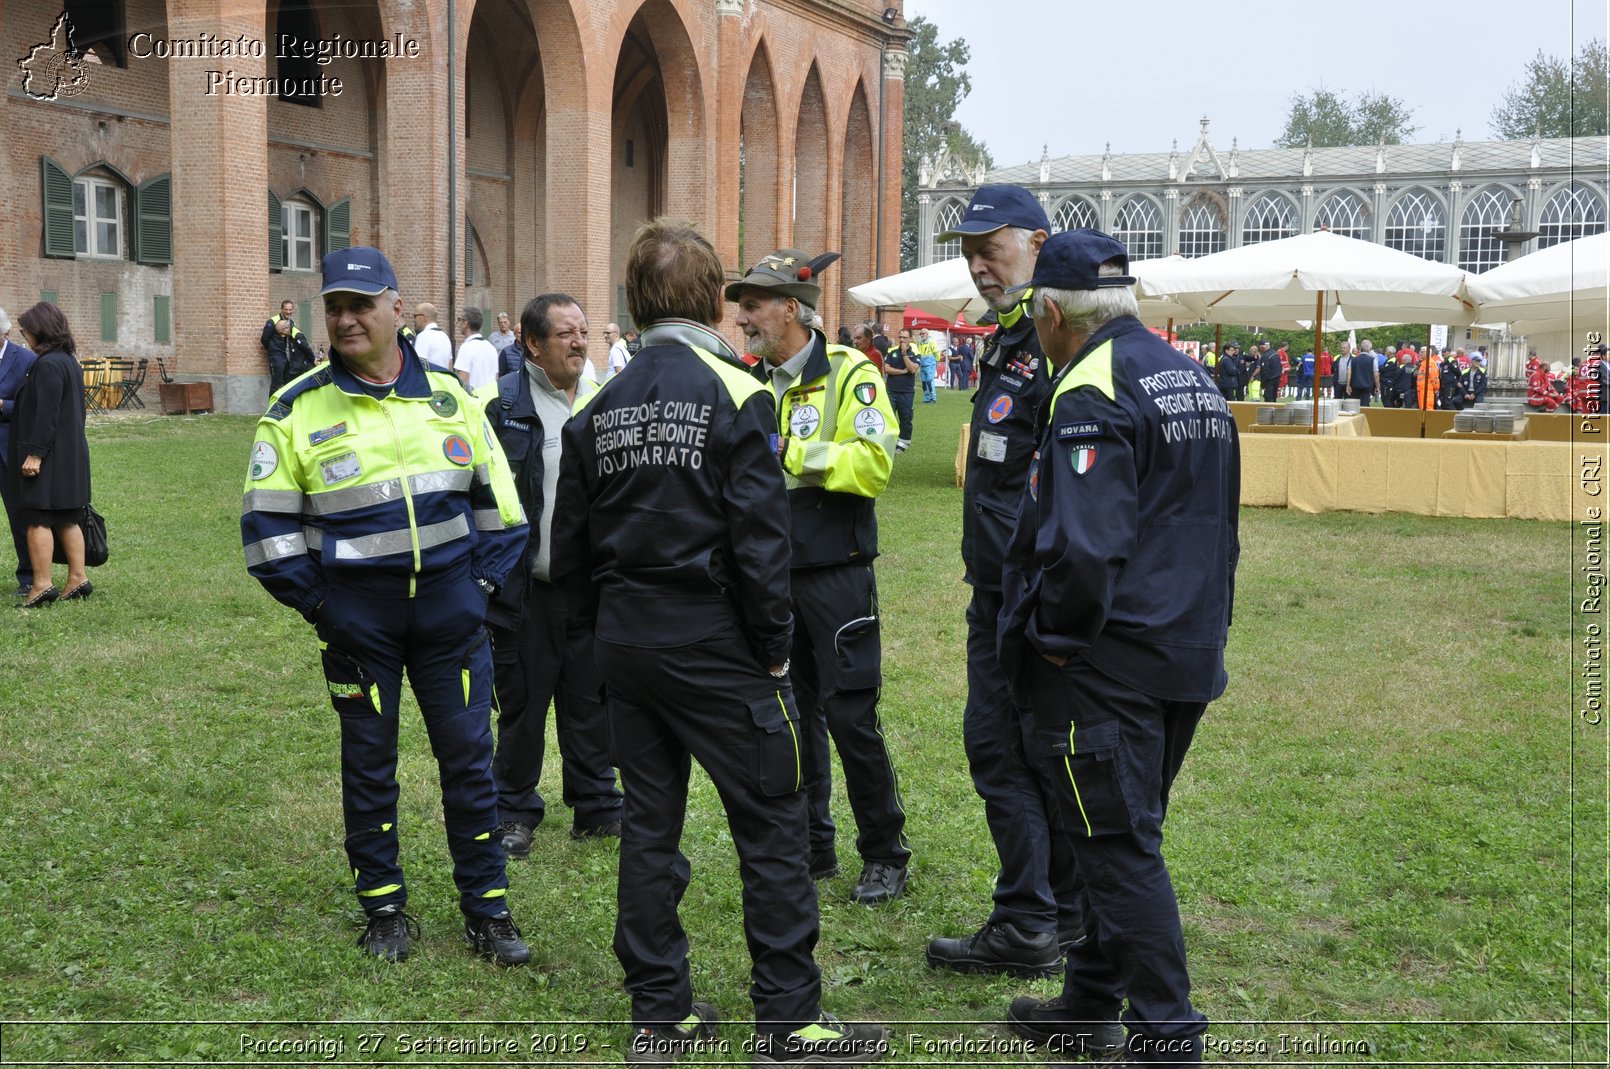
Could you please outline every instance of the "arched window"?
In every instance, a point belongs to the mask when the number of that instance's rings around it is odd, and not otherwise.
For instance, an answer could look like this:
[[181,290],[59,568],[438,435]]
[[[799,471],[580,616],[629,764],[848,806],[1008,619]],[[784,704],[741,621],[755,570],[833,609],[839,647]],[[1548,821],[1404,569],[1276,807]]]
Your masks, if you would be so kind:
[[1389,210],[1385,223],[1383,238],[1388,247],[1438,262],[1443,260],[1446,225],[1442,208],[1430,194],[1423,190],[1412,190],[1398,199]]
[[1283,197],[1272,193],[1266,193],[1253,202],[1247,212],[1243,229],[1242,243],[1246,245],[1294,236],[1296,232],[1296,216],[1291,203]]
[[1070,197],[1059,205],[1052,217],[1052,233],[1057,233],[1076,228],[1097,228],[1097,219],[1096,212],[1089,202],[1079,197]]
[[1567,241],[1604,232],[1606,228],[1605,202],[1590,188],[1576,182],[1559,189],[1549,197],[1541,214],[1537,248],[1542,249]]
[[1361,198],[1350,192],[1340,192],[1327,197],[1320,205],[1315,216],[1315,230],[1328,229],[1331,233],[1368,241],[1371,237],[1367,210]]
[[1125,201],[1119,208],[1114,218],[1113,236],[1127,246],[1131,262],[1164,256],[1162,217],[1160,210],[1151,200],[1138,196]]
[[1492,235],[1507,228],[1516,197],[1504,190],[1490,187],[1481,191],[1470,199],[1463,213],[1460,230],[1460,249],[1458,267],[1473,273],[1481,273],[1503,263],[1505,258],[1504,243]]
[[1218,205],[1210,197],[1200,196],[1190,203],[1182,214],[1179,237],[1179,251],[1184,258],[1193,258],[1211,254],[1224,250],[1226,242],[1226,228],[1223,214]]
[[962,202],[948,199],[939,209],[934,218],[933,233],[935,237],[931,262],[941,262],[959,257],[962,253],[960,238],[945,242],[938,242],[938,235],[952,229],[961,222],[964,208]]

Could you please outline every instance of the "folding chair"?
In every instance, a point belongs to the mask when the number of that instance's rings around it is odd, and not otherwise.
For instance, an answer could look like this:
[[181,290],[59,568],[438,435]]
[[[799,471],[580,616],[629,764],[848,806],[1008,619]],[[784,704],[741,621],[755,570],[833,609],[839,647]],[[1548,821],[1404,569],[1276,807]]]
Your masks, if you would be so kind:
[[136,407],[143,409],[145,407],[139,393],[148,372],[149,359],[141,358],[136,365],[126,361],[119,363],[130,366],[120,367],[123,375],[115,384],[121,391],[116,404],[117,409]]
[[96,359],[81,361],[83,371],[83,396],[86,413],[103,413],[108,411],[102,393],[104,387],[105,361]]

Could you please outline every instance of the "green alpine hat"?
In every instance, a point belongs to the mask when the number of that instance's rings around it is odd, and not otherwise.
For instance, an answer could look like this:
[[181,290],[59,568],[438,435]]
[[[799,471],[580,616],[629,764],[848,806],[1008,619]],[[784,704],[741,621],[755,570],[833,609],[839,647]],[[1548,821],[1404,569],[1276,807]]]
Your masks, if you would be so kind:
[[742,290],[747,287],[760,288],[783,296],[792,297],[815,310],[819,304],[821,287],[815,280],[820,272],[840,257],[841,253],[827,253],[810,260],[803,251],[795,249],[783,249],[765,257],[747,272],[742,279],[727,286],[724,294],[728,301],[738,302]]

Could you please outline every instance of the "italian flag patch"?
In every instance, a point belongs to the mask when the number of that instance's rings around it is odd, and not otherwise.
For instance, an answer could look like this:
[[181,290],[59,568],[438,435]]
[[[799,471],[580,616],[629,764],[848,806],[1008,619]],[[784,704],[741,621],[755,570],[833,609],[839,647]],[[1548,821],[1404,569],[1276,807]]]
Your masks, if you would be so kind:
[[875,402],[877,395],[877,388],[875,384],[864,382],[856,385],[853,391],[855,397],[862,405],[870,405]]
[[1080,446],[1070,450],[1070,464],[1073,471],[1076,475],[1083,475],[1087,473],[1093,468],[1096,458],[1097,451],[1095,446]]

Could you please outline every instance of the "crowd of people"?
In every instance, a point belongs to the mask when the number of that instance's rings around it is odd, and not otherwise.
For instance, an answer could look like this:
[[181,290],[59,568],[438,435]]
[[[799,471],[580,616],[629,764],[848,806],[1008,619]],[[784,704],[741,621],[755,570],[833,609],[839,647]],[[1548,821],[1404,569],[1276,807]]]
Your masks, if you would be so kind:
[[[680,844],[692,760],[715,782],[738,856],[759,1064],[868,1063],[888,1052],[885,1028],[842,1021],[822,1009],[817,883],[841,871],[829,775],[834,750],[843,768],[860,866],[848,898],[870,907],[905,895],[912,862],[902,791],[879,715],[883,676],[876,503],[910,434],[917,389],[931,402],[941,379],[976,384],[961,526],[969,605],[964,749],[1001,864],[988,917],[975,932],[930,942],[927,963],[956,972],[1065,977],[1059,998],[1015,1000],[1005,1014],[1015,1031],[1061,1056],[1103,1055],[1163,1065],[1198,1064],[1206,1021],[1191,1005],[1178,912],[1160,845],[1168,793],[1206,704],[1222,692],[1240,489],[1234,426],[1203,370],[1139,325],[1123,244],[1090,229],[1055,235],[1032,193],[1010,186],[984,188],[957,231],[977,289],[999,321],[979,352],[964,344],[946,360],[928,333],[861,324],[831,344],[816,312],[829,255],[779,249],[731,283],[709,242],[692,226],[659,219],[638,231],[626,260],[625,301],[642,334],[635,349],[609,324],[609,376],[590,383],[585,310],[565,293],[539,294],[488,338],[468,311],[457,356],[435,345],[435,308],[419,304],[410,330],[391,264],[378,249],[345,249],[322,264],[328,359],[274,393],[253,442],[240,523],[249,572],[314,626],[340,731],[345,842],[368,955],[402,962],[419,940],[398,850],[397,723],[405,668],[440,767],[445,826],[468,946],[502,965],[531,959],[509,900],[509,860],[528,856],[547,807],[538,791],[547,709],[553,705],[572,838],[621,838],[615,948],[631,1003],[630,1063],[666,1064],[717,1035],[717,1010],[695,993],[678,906],[691,874]],[[729,312],[745,338],[741,353],[715,328]],[[1192,575],[1170,566],[1188,529]],[[500,355],[490,383],[475,339]],[[1214,426],[1209,436],[1174,433],[1185,419]]]

